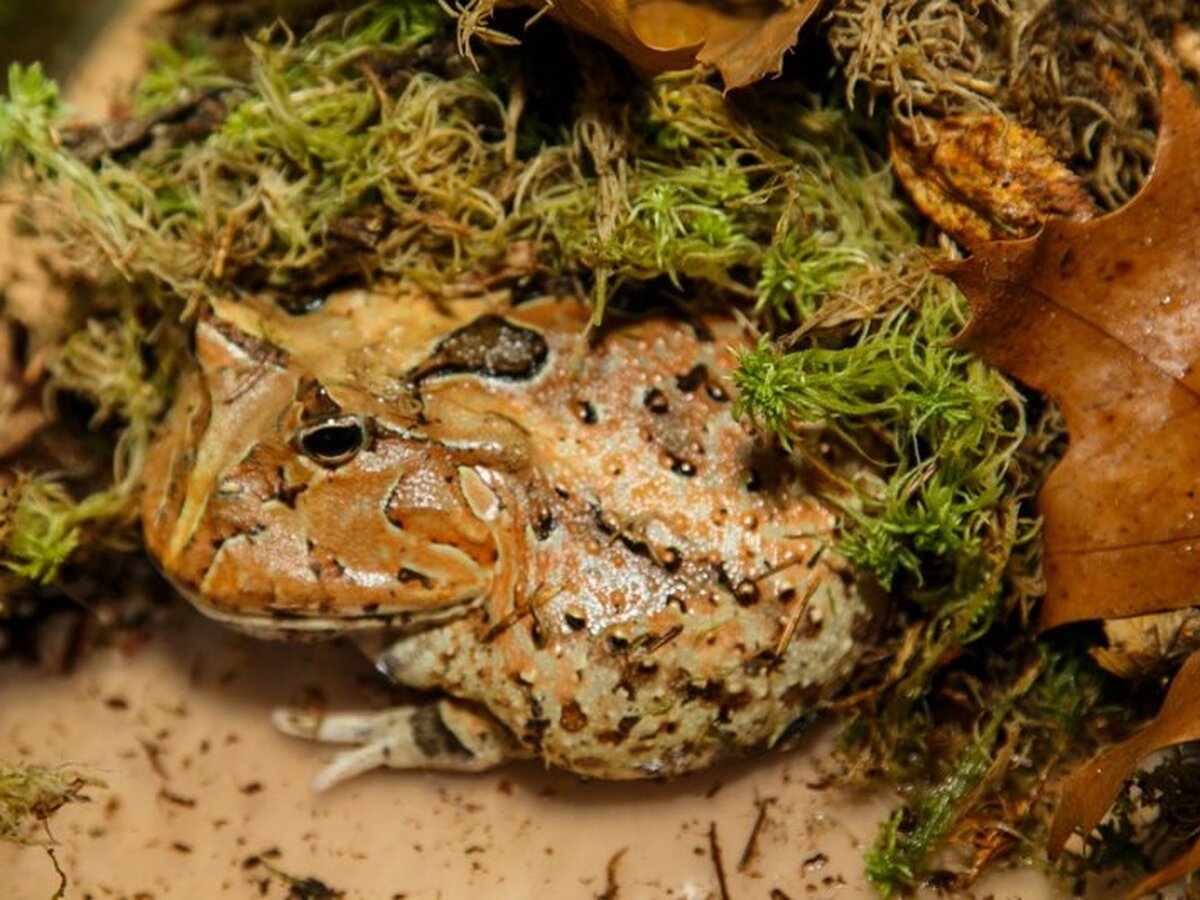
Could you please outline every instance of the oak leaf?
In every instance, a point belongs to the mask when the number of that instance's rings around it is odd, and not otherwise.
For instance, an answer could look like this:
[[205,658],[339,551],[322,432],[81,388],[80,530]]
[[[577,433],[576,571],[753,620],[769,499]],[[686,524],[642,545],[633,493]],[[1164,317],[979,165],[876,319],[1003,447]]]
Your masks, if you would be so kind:
[[1039,625],[1044,629],[1074,621],[1136,615],[1200,604],[1200,331],[1200,168],[1195,161],[1195,148],[1200,145],[1200,111],[1179,78],[1165,75],[1158,155],[1146,186],[1125,208],[1087,222],[1055,217],[1033,238],[982,244],[971,258],[944,268],[970,299],[973,316],[956,341],[1054,400],[1064,414],[1070,438],[1067,453],[1049,476],[1037,499],[1043,519],[1047,590]]
[[1083,220],[1093,217],[1097,209],[1081,178],[1060,162],[1053,146],[1041,134],[996,114],[965,114],[938,118],[921,118],[912,125],[897,123],[890,134],[890,153],[894,170],[916,206],[940,228],[968,247],[995,240],[1029,236],[1054,215]]
[[[1054,217],[1031,239],[984,244],[970,259],[946,268],[971,301],[973,316],[957,342],[1050,397],[1062,408],[1069,434],[1069,447],[1037,498],[1043,516],[1047,590],[1039,623],[1045,629],[1074,621],[1128,617],[1200,605],[1200,291],[1200,170],[1194,155],[1200,143],[1200,108],[1177,75],[1165,70],[1158,147],[1152,172],[1141,192],[1119,211],[1084,222]],[[1047,841],[1054,857],[1076,829],[1086,835],[1098,824],[1124,783],[1148,755],[1167,746],[1200,738],[1200,655],[1190,655],[1173,682],[1158,716],[1142,731],[1083,766],[1068,779]],[[1200,845],[1136,886],[1134,896],[1152,890],[1200,865]]]
[[820,8],[825,0],[796,0],[788,5],[768,0],[760,2],[719,3],[714,0],[552,0],[509,0],[514,3],[545,8],[551,16],[610,45],[636,65],[652,73],[690,68],[697,63],[715,68],[720,73],[727,89],[743,87],[780,71],[784,55],[796,42],[800,30]]

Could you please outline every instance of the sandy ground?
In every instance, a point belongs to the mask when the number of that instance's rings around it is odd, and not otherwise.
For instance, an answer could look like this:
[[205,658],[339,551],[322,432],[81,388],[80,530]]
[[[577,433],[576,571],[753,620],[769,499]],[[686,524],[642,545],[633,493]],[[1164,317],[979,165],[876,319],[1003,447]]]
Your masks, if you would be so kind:
[[[13,661],[0,666],[0,758],[44,764],[72,763],[106,781],[90,804],[68,807],[54,821],[58,861],[69,877],[68,898],[307,897],[291,879],[316,878],[350,898],[679,898],[728,900],[873,897],[862,876],[862,854],[891,800],[811,787],[821,779],[823,753],[819,740],[807,750],[729,766],[669,784],[592,784],[526,764],[479,777],[379,772],[316,796],[307,784],[330,751],[276,734],[266,720],[271,707],[323,696],[332,708],[386,704],[387,694],[367,663],[350,646],[266,644],[223,631],[179,603],[168,624],[139,647],[98,649],[67,677]],[[152,3],[135,3],[102,39],[79,73],[72,98],[83,109],[102,114],[107,98],[133,77],[139,55],[140,25]],[[45,900],[59,883],[44,849],[0,846],[0,898]],[[997,900],[1066,897],[1032,869],[998,874],[972,893]]]

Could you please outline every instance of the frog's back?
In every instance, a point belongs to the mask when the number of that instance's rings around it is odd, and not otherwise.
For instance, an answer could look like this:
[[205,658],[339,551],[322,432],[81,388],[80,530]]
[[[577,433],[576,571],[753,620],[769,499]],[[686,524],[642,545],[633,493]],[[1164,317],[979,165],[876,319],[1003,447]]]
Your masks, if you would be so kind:
[[469,401],[519,423],[530,442],[530,464],[499,487],[521,533],[521,577],[499,584],[473,624],[422,639],[439,653],[413,656],[403,641],[385,660],[404,680],[441,687],[484,703],[536,753],[560,765],[601,778],[675,774],[706,765],[724,755],[772,745],[815,710],[819,699],[846,677],[870,631],[873,615],[847,567],[829,547],[836,515],[814,496],[807,468],[761,443],[732,414],[736,391],[730,380],[735,350],[748,346],[749,336],[732,318],[714,315],[690,320],[661,315],[615,318],[585,342],[586,309],[577,304],[548,298],[512,309],[505,319],[546,339],[544,359],[523,381],[457,373],[427,384],[427,396],[487,396]]

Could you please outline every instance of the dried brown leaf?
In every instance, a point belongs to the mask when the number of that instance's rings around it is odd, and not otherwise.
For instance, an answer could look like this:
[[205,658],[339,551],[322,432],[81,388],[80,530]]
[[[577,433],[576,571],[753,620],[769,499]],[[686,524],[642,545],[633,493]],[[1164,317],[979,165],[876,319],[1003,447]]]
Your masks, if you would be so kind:
[[[1064,783],[1061,801],[1051,824],[1047,842],[1049,855],[1054,858],[1060,853],[1068,838],[1076,831],[1086,835],[1099,823],[1119,793],[1126,779],[1135,771],[1142,760],[1157,750],[1189,741],[1200,740],[1200,653],[1190,656],[1173,681],[1158,715],[1148,726],[1128,740],[1109,749],[1087,764],[1078,768]],[[1130,896],[1138,896],[1187,873],[1200,861],[1200,849],[1193,847],[1189,852],[1139,884]]]
[[690,68],[697,63],[715,68],[720,73],[727,89],[743,87],[780,71],[785,53],[795,44],[800,30],[822,6],[823,0],[801,0],[789,6],[770,1],[721,4],[702,0],[556,0],[548,5],[541,0],[515,0],[526,5],[548,8],[549,15],[610,45],[636,65],[652,73]]
[[1200,353],[1200,166],[1195,165],[1194,148],[1200,144],[1200,110],[1177,75],[1165,76],[1158,155],[1149,182],[1129,204],[1114,213],[1084,222],[1054,217],[1035,238],[983,244],[970,259],[946,268],[971,301],[973,316],[957,341],[1032,387],[1049,395],[1061,408],[1071,437],[1067,453],[1048,478],[1037,500],[1043,517],[1047,592],[1040,619],[1042,629],[1074,621],[1137,615],[1200,604]]
[[1107,646],[1094,648],[1090,652],[1098,664],[1107,671],[1126,679],[1145,678],[1177,665],[1180,660],[1200,648],[1200,609],[1188,608],[1141,616],[1106,620],[1103,625]]
[[[1154,167],[1142,191],[1120,210],[1087,222],[1053,217],[1035,238],[984,244],[965,262],[948,268],[971,302],[973,317],[957,341],[1031,386],[1048,394],[1061,408],[1070,434],[1069,449],[1038,496],[1044,527],[1047,592],[1039,621],[1042,629],[1080,620],[1128,617],[1200,605],[1200,231],[1200,167],[1195,164],[1195,148],[1200,145],[1200,108],[1177,74],[1164,72],[1159,140]],[[1179,671],[1156,718],[1137,735],[1105,752],[1067,778],[1047,842],[1051,856],[1057,855],[1072,832],[1087,834],[1099,823],[1128,778],[1148,755],[1163,748],[1200,738],[1200,654],[1191,655]],[[1196,848],[1136,887],[1139,894],[1184,874],[1200,862],[1200,849]]]
[[919,120],[913,128],[898,122],[889,137],[893,168],[918,208],[940,228],[970,248],[989,241],[1031,235],[1053,215],[1082,220],[1093,218],[1097,209],[1082,180],[1057,159],[1053,146],[1037,133],[997,114],[971,114]]

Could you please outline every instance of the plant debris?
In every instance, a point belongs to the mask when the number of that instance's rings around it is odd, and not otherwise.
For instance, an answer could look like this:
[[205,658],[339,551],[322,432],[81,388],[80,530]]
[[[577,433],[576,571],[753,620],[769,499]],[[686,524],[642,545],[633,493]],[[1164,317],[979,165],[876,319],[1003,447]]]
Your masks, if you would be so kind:
[[20,767],[0,762],[0,839],[22,843],[40,844],[45,840],[34,832],[65,804],[87,801],[86,790],[103,784],[72,769],[34,766]]
[[[690,69],[698,63],[718,70],[727,89],[744,87],[781,71],[784,55],[796,42],[801,29],[818,12],[825,0],[795,0],[777,3],[772,0],[728,5],[708,0],[643,0],[635,3],[628,0],[555,0],[512,0],[538,9],[533,18],[548,15],[610,45],[637,66],[651,73]],[[476,36],[498,43],[512,44],[517,40],[486,25],[500,0],[475,0],[460,13],[460,45],[469,56],[469,41]]]
[[1196,15],[1186,0],[991,0],[969,3],[952,0],[844,0],[831,11],[827,38],[847,77],[847,92],[863,87],[872,102],[883,100],[901,125],[919,129],[919,118],[968,113],[1001,114],[1041,135],[1068,157],[1106,208],[1115,208],[1135,194],[1152,161],[1158,97],[1152,48],[1170,45],[1177,28]]
[[[911,196],[915,205],[946,233],[968,247],[992,240],[1030,236],[1053,215],[1085,220],[1093,216],[1097,208],[1081,179],[1055,158],[1054,149],[1044,138],[1024,127],[994,115],[959,115],[919,122],[915,127],[897,126],[891,133],[891,157],[897,176]],[[917,139],[918,131],[929,135],[924,141]]]

